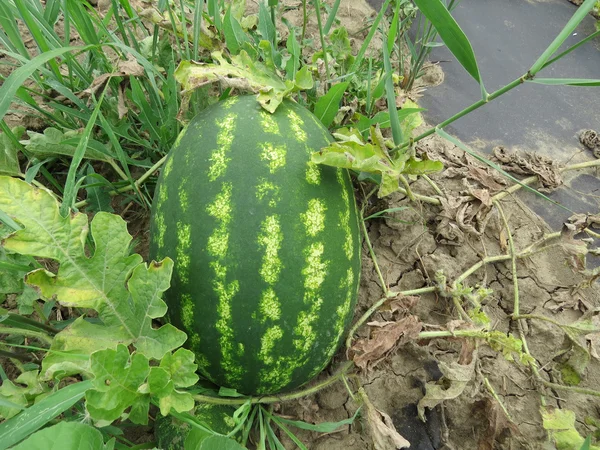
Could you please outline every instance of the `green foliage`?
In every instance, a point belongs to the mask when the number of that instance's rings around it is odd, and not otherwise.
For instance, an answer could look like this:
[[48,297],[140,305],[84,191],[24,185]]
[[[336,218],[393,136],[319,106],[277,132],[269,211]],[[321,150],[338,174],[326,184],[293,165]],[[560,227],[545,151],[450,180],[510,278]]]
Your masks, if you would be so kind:
[[208,82],[220,81],[230,87],[237,87],[247,90],[251,90],[258,93],[258,99],[262,107],[271,113],[275,111],[284,98],[294,92],[312,87],[313,81],[305,67],[296,73],[294,81],[283,80],[263,64],[250,57],[246,51],[242,50],[239,55],[231,56],[231,62],[227,61],[221,52],[215,52],[211,55],[218,64],[198,64],[186,61],[182,62],[175,73],[176,78],[186,91],[190,91]]
[[[173,263],[169,260],[145,266],[139,255],[128,255],[130,237],[122,218],[105,213],[96,214],[89,228],[94,245],[87,246],[88,220],[85,214],[76,214],[61,218],[58,202],[48,191],[37,189],[22,181],[7,177],[0,177],[0,209],[24,227],[4,240],[4,248],[20,254],[53,259],[60,265],[55,274],[41,268],[26,275],[26,282],[37,287],[45,299],[55,298],[62,304],[96,311],[100,321],[91,322],[83,315],[55,335],[48,353],[42,362],[42,373],[24,372],[14,381],[20,385],[8,381],[0,389],[0,397],[9,402],[0,407],[3,417],[8,418],[18,413],[20,407],[39,401],[48,390],[43,381],[79,374],[93,378],[93,387],[86,392],[86,408],[92,418],[107,423],[126,416],[134,423],[147,423],[149,402],[156,401],[164,415],[173,410],[181,412],[191,409],[195,403],[190,394],[181,390],[196,383],[194,355],[184,348],[171,353],[185,341],[185,334],[169,324],[154,328],[151,321],[164,315],[167,307],[159,297],[168,287]],[[132,345],[137,350],[130,354],[127,345]]]
[[589,440],[584,439],[575,428],[576,415],[573,411],[566,409],[554,409],[546,408],[541,410],[543,421],[543,427],[547,430],[551,440],[555,443],[557,450],[578,450],[583,449],[587,440],[588,450],[600,450],[600,447],[593,445],[589,445]]
[[[5,132],[0,135],[0,175],[7,175],[14,176],[20,174],[20,170],[17,153],[19,148],[13,140]],[[25,131],[25,127],[19,126],[9,130],[17,140]]]
[[388,150],[390,146],[381,134],[380,127],[370,127],[370,142],[365,142],[357,129],[342,129],[333,134],[338,141],[312,154],[312,161],[316,163],[345,168],[360,172],[381,176],[381,182],[379,186],[378,196],[383,197],[398,190],[400,177],[405,174],[410,175],[419,175],[438,172],[444,168],[440,162],[426,159],[421,160],[411,156],[409,152],[398,152],[391,156]]
[[4,381],[0,389],[0,400],[4,400],[13,404],[0,404],[0,417],[8,419],[19,413],[23,409],[34,400],[39,400],[42,398],[41,394],[48,392],[49,388],[38,380],[39,371],[28,371],[20,374],[13,382],[9,380]]
[[72,422],[61,422],[57,424],[37,432],[13,448],[13,450],[80,450],[85,445],[86,450],[112,450],[114,447],[114,438],[105,444],[101,432],[97,429],[87,424]]
[[[188,411],[194,407],[192,394],[175,389],[192,386],[199,379],[194,373],[197,365],[193,364],[194,355],[189,351],[181,348],[173,355],[162,361],[159,367],[150,367],[149,360],[143,353],[135,352],[130,355],[125,345],[119,345],[116,350],[108,349],[95,352],[91,356],[91,372],[94,376],[92,389],[86,393],[86,409],[97,420],[111,422],[123,416],[126,409],[130,409],[126,416],[134,423],[148,424],[148,413],[151,397],[158,400],[162,415],[168,415],[172,409],[178,412]],[[183,372],[172,372],[173,368]],[[165,364],[166,359],[170,360]]]
[[42,399],[12,418],[0,423],[0,450],[3,450],[21,441],[59,415],[70,408],[82,398],[87,390],[91,388],[91,381],[84,381],[68,385],[60,390],[55,387],[55,391],[51,394]]

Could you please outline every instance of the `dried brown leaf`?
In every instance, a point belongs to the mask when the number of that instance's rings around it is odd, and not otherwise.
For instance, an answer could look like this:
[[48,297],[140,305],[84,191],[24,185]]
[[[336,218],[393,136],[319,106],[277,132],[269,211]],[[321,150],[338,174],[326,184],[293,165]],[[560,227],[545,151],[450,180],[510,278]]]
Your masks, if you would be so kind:
[[438,365],[443,376],[438,382],[428,382],[426,385],[426,394],[419,402],[417,406],[419,417],[425,422],[425,407],[433,408],[445,400],[453,399],[461,395],[470,380],[474,378],[474,371],[477,353],[475,350],[470,364],[466,365],[462,365],[457,362],[453,362],[449,364],[440,361]]
[[364,403],[367,412],[366,417],[372,439],[376,450],[393,450],[406,448],[410,447],[410,443],[402,436],[397,431],[392,420],[388,414],[375,408],[370,401],[363,388],[359,388],[359,393]]
[[124,61],[119,61],[117,67],[117,71],[110,73],[105,73],[94,79],[88,88],[79,94],[82,97],[90,96],[94,94],[103,87],[108,80],[113,77],[143,76],[145,73],[143,66],[139,64],[133,55],[128,55],[128,59]]
[[400,311],[401,312],[405,312],[410,310],[416,305],[419,300],[419,296],[408,296],[400,295],[397,297],[395,297],[385,302],[382,308],[388,308],[393,313]]
[[503,431],[508,429],[513,435],[519,435],[520,432],[516,425],[507,417],[499,403],[495,399],[487,398],[481,402],[478,402],[477,406],[481,405],[484,410],[484,414],[488,421],[488,425],[486,430],[481,437],[478,444],[478,450],[492,450],[496,448],[495,443],[496,439]]
[[500,178],[496,172],[490,172],[490,168],[484,168],[473,165],[469,165],[468,170],[468,177],[477,181],[483,186],[493,192],[502,191],[500,190],[504,189],[507,183],[504,179]]
[[417,338],[422,328],[422,324],[416,316],[410,315],[394,322],[371,322],[367,325],[377,328],[371,331],[371,338],[359,340],[351,349],[352,353],[355,355],[353,359],[356,365],[363,370],[371,370],[391,353],[401,346],[408,342]]
[[551,191],[564,184],[560,170],[561,166],[558,162],[548,157],[534,153],[526,153],[510,152],[502,146],[498,146],[493,149],[494,156],[501,164],[502,169],[511,172],[522,175],[536,175],[542,186],[539,190],[547,192]]
[[119,86],[118,93],[118,100],[117,107],[118,115],[119,119],[121,119],[127,114],[128,110],[128,109],[125,102],[125,95],[123,83],[122,82]]
[[438,222],[436,232],[438,239],[442,238],[447,243],[452,243],[457,244],[463,242],[465,233],[480,236],[484,231],[490,216],[491,208],[485,204],[491,202],[489,191],[481,190],[474,192],[472,188],[468,187],[468,191],[460,193],[468,195],[462,195],[452,198],[440,198],[442,209],[437,218]]

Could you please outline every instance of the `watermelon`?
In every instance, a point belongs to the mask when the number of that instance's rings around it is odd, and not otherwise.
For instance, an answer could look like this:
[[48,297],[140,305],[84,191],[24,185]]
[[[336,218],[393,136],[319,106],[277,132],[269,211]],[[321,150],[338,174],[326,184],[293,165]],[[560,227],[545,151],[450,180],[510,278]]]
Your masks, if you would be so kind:
[[249,395],[273,394],[303,385],[322,371],[336,351],[353,315],[360,275],[360,246],[358,217],[350,178],[346,170],[311,163],[310,154],[330,144],[331,136],[314,115],[291,100],[284,101],[273,114],[264,111],[252,95],[231,98],[205,109],[190,122],[170,152],[158,181],[152,210],[150,255],[153,259],[172,258],[175,264],[171,287],[165,294],[170,322],[188,334],[187,347],[195,353],[201,374],[218,385]]
[[[170,415],[166,416],[158,414],[155,421],[154,428],[154,433],[159,449],[164,450],[183,450],[186,448],[197,448],[197,444],[213,435],[178,419]],[[226,435],[235,428],[235,423],[233,418],[236,408],[226,405],[218,405],[203,403],[198,405],[193,412],[196,419],[206,427],[219,434]]]

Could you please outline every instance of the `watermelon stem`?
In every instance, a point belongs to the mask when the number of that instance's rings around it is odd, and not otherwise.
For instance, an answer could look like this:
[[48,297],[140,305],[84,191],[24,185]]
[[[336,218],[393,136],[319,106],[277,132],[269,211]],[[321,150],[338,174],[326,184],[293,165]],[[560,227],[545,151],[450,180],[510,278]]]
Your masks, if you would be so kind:
[[354,365],[353,361],[346,361],[337,371],[336,373],[324,380],[308,388],[288,393],[275,396],[251,397],[228,398],[199,394],[193,395],[194,401],[213,404],[236,405],[241,405],[247,402],[254,404],[268,404],[281,402],[305,397],[313,394],[333,384],[343,378],[346,374]]

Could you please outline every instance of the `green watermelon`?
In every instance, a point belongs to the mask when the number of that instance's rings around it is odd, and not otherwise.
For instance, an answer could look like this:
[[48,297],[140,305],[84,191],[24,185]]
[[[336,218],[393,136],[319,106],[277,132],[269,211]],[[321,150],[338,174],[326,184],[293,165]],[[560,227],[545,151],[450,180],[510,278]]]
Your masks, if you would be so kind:
[[[196,445],[209,437],[214,435],[192,426],[185,422],[181,421],[170,415],[166,416],[158,414],[155,421],[154,428],[154,433],[159,449],[164,450],[183,450],[186,448],[196,448]],[[236,408],[228,405],[218,405],[202,403],[197,406],[193,414],[204,426],[219,434],[226,435],[235,428],[235,423],[233,418]]]
[[169,256],[176,262],[171,287],[165,294],[169,321],[188,334],[187,347],[195,352],[200,373],[213,382],[247,395],[272,394],[303,385],[322,371],[336,351],[352,318],[360,276],[360,246],[358,217],[350,178],[346,170],[316,165],[310,161],[310,154],[330,144],[331,136],[313,114],[293,101],[285,100],[273,115],[264,111],[253,96],[233,97],[208,108],[191,120],[168,156],[157,185],[152,213],[150,255],[156,260]]

